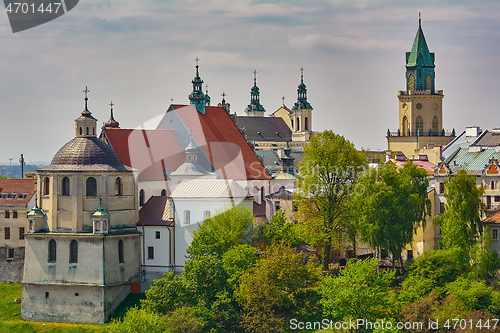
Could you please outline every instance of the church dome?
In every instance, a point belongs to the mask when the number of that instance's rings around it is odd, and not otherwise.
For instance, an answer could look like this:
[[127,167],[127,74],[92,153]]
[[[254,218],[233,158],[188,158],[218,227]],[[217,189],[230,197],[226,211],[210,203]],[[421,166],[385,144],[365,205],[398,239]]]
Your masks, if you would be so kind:
[[128,169],[121,162],[119,158],[112,148],[96,137],[75,137],[61,148],[54,156],[50,165],[41,169],[44,171],[82,171],[86,170],[99,171],[127,171]]

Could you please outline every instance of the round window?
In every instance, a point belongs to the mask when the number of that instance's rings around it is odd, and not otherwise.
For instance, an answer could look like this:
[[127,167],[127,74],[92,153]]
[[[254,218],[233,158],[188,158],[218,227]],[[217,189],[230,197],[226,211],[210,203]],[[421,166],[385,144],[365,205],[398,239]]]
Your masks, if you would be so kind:
[[421,109],[422,108],[422,104],[420,103],[419,102],[416,106],[417,109]]

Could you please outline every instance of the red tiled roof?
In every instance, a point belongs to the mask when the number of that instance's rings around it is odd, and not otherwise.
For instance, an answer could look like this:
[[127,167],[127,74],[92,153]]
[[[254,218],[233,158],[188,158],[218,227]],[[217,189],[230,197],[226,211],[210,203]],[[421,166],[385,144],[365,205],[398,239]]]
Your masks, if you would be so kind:
[[173,130],[143,130],[112,128],[106,128],[104,132],[111,145],[123,164],[139,170],[139,181],[156,180],[167,180],[163,172],[175,170],[185,161],[185,155]]
[[[420,160],[414,159],[416,160],[410,160],[410,162],[425,170],[428,174],[428,176],[433,176],[436,165],[431,162],[427,161]],[[398,165],[398,169],[403,166],[406,162],[407,161],[402,161],[391,159],[391,161],[392,161]]]
[[482,222],[487,223],[500,223],[500,211],[497,212],[491,216],[487,218]]
[[197,143],[201,148],[219,174],[226,179],[272,179],[261,164],[258,158],[227,113],[222,107],[206,106],[204,115],[198,112],[194,106],[178,105],[172,105],[176,110],[181,119],[192,134]]
[[[0,197],[0,206],[25,206],[30,200],[36,192],[35,184],[36,184],[37,179],[0,179],[0,193],[5,194],[9,194],[16,193],[15,198]],[[27,194],[24,198],[19,198],[19,194]]]
[[170,217],[170,204],[167,196],[151,196],[144,206],[143,205],[139,212],[140,221],[136,226],[169,226],[173,225],[173,221]]

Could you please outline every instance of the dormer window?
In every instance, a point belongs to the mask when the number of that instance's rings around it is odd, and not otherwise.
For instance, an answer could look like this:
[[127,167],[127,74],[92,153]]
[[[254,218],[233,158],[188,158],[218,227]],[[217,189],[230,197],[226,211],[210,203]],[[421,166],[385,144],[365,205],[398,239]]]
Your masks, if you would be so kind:
[[7,199],[12,199],[16,198],[16,193],[10,193],[7,195]]

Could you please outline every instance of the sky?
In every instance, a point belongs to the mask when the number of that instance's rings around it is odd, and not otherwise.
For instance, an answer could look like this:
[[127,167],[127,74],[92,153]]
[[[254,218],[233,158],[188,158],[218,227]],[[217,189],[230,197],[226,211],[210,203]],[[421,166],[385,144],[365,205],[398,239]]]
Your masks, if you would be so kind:
[[321,0],[243,1],[170,1],[83,0],[70,12],[48,23],[13,34],[6,13],[0,11],[0,164],[8,164],[11,157],[15,163],[22,153],[27,162],[50,161],[59,148],[74,137],[74,121],[84,109],[84,86],[89,88],[89,109],[100,125],[109,119],[111,100],[114,104],[114,115],[122,128],[135,128],[163,114],[171,103],[188,104],[195,71],[195,57],[199,57],[200,75],[207,85],[213,106],[220,102],[223,91],[233,113],[241,114],[250,101],[250,89],[253,84],[253,71],[257,70],[257,83],[267,115],[281,107],[283,95],[286,105],[291,108],[297,97],[297,86],[300,82],[300,68],[304,67],[304,81],[308,90],[308,100],[313,107],[312,126],[313,131],[331,130],[346,137],[359,149],[387,149],[386,130],[396,131],[398,127],[398,90],[405,90],[405,52],[410,51],[418,26],[418,13],[422,12],[422,28],[430,50],[435,53],[436,89],[444,90],[443,123],[445,129],[460,132],[467,126],[479,126],[485,130],[500,127],[498,95],[500,90],[500,1],[331,1]]

